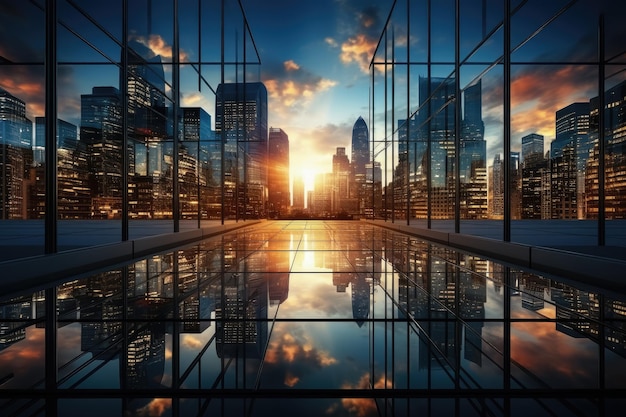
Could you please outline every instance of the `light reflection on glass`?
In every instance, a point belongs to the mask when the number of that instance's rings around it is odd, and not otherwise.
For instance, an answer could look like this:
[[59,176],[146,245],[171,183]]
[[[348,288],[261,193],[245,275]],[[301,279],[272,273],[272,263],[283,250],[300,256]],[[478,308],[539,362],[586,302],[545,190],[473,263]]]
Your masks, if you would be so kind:
[[[483,399],[482,406],[501,416],[503,401],[514,390],[580,390],[626,389],[621,375],[626,369],[626,337],[624,331],[626,303],[614,295],[575,288],[556,279],[541,276],[358,222],[275,221],[253,226],[174,251],[151,256],[122,267],[66,282],[56,287],[57,329],[47,327],[44,291],[2,298],[0,308],[0,391],[9,394],[28,389],[31,395],[1,400],[2,406],[16,417],[40,402],[37,390],[45,388],[46,360],[45,331],[56,331],[58,410],[64,410],[84,403],[99,404],[98,393],[109,397],[102,409],[141,415],[185,415],[189,412],[208,412],[223,403],[216,415],[225,415],[242,407],[254,416],[271,415],[271,398],[303,397],[291,406],[306,415],[374,415],[393,398],[396,415],[410,415],[421,399],[437,392],[441,400],[431,402],[431,416],[477,400],[455,397],[465,390]],[[541,409],[568,410],[571,397],[558,391]],[[599,404],[576,394],[584,410],[596,410]],[[536,400],[530,395],[522,401],[534,407]],[[502,396],[483,394],[485,389],[496,390]]]

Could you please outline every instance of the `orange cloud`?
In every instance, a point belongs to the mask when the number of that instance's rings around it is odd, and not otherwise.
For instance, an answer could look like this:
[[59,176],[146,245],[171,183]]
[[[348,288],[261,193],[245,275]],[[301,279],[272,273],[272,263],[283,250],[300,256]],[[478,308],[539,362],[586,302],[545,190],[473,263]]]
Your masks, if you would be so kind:
[[295,71],[300,69],[300,66],[292,60],[289,60],[284,62],[284,66],[285,70],[290,71]]
[[270,78],[263,81],[267,89],[269,98],[271,102],[272,111],[286,119],[289,119],[289,114],[306,105],[318,94],[330,89],[338,83],[331,80],[318,77],[300,76],[301,68],[298,64],[290,60],[283,64],[285,71],[293,76]]
[[356,62],[363,73],[369,73],[369,65],[377,44],[376,40],[367,36],[364,34],[360,34],[355,37],[350,38],[341,45],[341,51],[340,58],[343,63],[349,64]]
[[[378,415],[376,404],[373,398],[345,398],[340,401],[347,411],[360,417],[373,416]],[[343,389],[366,389],[370,388],[370,374],[364,374],[356,385],[349,384],[344,384]],[[381,376],[374,384],[374,389],[387,389],[392,388],[393,385],[390,379],[385,380],[384,376]]]
[[[550,380],[554,377],[561,376],[563,380],[574,381],[574,380],[583,381],[593,378],[594,371],[584,366],[572,366],[572,363],[594,363],[597,359],[597,352],[590,344],[586,346],[592,349],[585,351],[585,344],[571,344],[571,337],[555,330],[555,323],[540,323],[532,322],[521,322],[514,325],[511,337],[511,358],[532,372],[540,378],[544,377]],[[550,346],[550,349],[545,349],[544,346]]]
[[512,131],[522,135],[531,132],[537,132],[546,136],[546,140],[550,140],[555,134],[555,117],[556,111],[572,103],[582,101],[588,101],[593,93],[595,85],[588,75],[589,67],[581,65],[572,65],[560,67],[536,67],[513,76],[511,87]]
[[172,400],[168,398],[155,398],[149,403],[143,407],[137,410],[137,415],[140,416],[154,417],[158,417],[164,414],[171,406]]
[[[160,35],[156,34],[152,34],[148,37],[140,36],[134,36],[132,39],[142,44],[150,49],[155,55],[159,55],[162,57],[172,59],[173,53],[172,46],[167,43]],[[189,56],[186,52],[181,49],[179,51],[180,62],[184,62],[188,61]]]
[[299,382],[300,378],[296,376],[295,376],[288,372],[285,376],[284,384],[289,387],[293,387]]
[[203,346],[203,343],[195,337],[191,335],[187,334],[185,334],[181,343],[184,347],[192,349],[197,349]]

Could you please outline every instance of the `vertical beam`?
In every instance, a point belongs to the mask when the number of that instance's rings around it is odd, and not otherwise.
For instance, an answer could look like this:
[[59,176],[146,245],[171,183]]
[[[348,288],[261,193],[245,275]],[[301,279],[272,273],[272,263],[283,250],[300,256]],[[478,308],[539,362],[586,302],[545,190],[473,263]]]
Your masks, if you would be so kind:
[[[225,102],[223,88],[224,90],[225,73],[224,63],[225,55],[224,14],[225,0],[221,0],[221,18],[220,37],[221,35],[220,44],[221,52],[220,71],[221,97],[217,97],[221,102],[221,114],[219,114],[221,122],[220,128],[221,144],[220,152],[221,159],[220,163],[221,167],[221,224],[224,225],[225,219],[225,160],[225,150],[226,132],[224,126],[225,120]],[[235,200],[238,199],[236,195]]]
[[179,31],[178,0],[173,0],[173,29],[172,74],[173,78],[172,82],[173,92],[173,150],[172,154],[173,160],[172,188],[173,192],[172,209],[174,232],[179,232],[180,228],[180,207],[179,174],[179,129],[180,91],[180,76]]
[[[384,95],[385,93],[384,106],[385,111],[384,120],[384,166],[385,164],[384,173],[384,184],[388,184],[387,172],[388,160],[388,151],[387,153],[388,145],[388,122],[387,118],[388,108],[388,72],[387,74],[388,62],[387,60],[388,56],[388,51],[387,28],[385,28],[384,43],[385,41],[385,54],[384,81],[385,79],[384,88]],[[384,206],[384,220],[387,221],[388,201],[388,189],[385,193]],[[374,115],[372,112],[371,120],[374,121]],[[374,160],[374,156],[372,156],[372,161]],[[381,185],[383,183],[381,178]]]
[[129,241],[129,199],[128,195],[129,185],[129,177],[130,165],[128,147],[129,143],[128,136],[128,43],[128,0],[122,0],[122,44],[120,88],[120,104],[122,108],[122,162],[121,189],[122,211],[121,237],[122,241]]
[[605,227],[605,217],[606,213],[605,200],[605,156],[606,151],[605,146],[605,86],[605,51],[604,14],[599,15],[598,30],[598,62],[599,66],[598,83],[599,104],[598,105],[598,138],[599,150],[598,185],[599,189],[598,196],[598,246],[604,246],[606,238]]
[[395,198],[396,200],[395,192],[396,188],[395,175],[395,133],[396,135],[395,126],[395,65],[396,67],[395,58],[395,24],[392,28],[391,70],[391,101],[392,145],[392,202],[391,200],[392,211],[391,218],[393,224],[395,221]]
[[[411,133],[410,130],[410,69],[410,46],[407,42],[406,54],[407,70],[406,105],[407,105],[406,116],[406,130],[407,134],[406,143],[407,154],[406,163],[406,187],[407,191],[406,202],[406,224],[410,225],[410,172],[410,164],[408,156],[408,152],[410,144],[409,138]],[[407,39],[410,39],[410,1],[407,1],[406,8]]]
[[56,253],[58,237],[57,222],[58,213],[57,200],[58,193],[57,174],[57,56],[57,0],[46,0],[45,9],[45,27],[46,31],[45,50],[45,155],[45,182],[46,186],[45,199],[46,206],[45,225],[45,253]]
[[503,148],[504,146],[504,176],[504,209],[503,240],[507,242],[511,241],[511,195],[511,116],[511,17],[510,0],[504,0],[504,28],[503,63],[504,67],[503,88],[504,95],[503,100],[503,111],[504,129],[503,133],[504,141]]
[[461,184],[460,180],[461,126],[461,99],[460,76],[460,0],[455,0],[455,99],[454,103],[455,109],[455,138],[454,142],[455,152],[454,157],[455,167],[454,165],[455,189],[454,216],[454,225],[455,233],[460,233],[460,204],[461,194],[460,190]]
[[431,18],[432,12],[432,5],[431,0],[427,0],[427,5],[427,85],[428,109],[427,115],[428,119],[426,128],[427,130],[427,142],[426,153],[427,151],[426,168],[427,176],[426,180],[427,192],[427,228],[432,229],[432,157],[432,141],[431,126],[432,110],[431,89],[432,67],[432,36],[431,38],[432,26]]
[[[358,194],[357,192],[359,203],[359,214],[365,215],[367,207],[365,207],[365,193],[367,181],[367,167],[365,170],[365,178],[362,182],[358,184]],[[374,160],[374,126],[373,122],[374,118],[374,111],[372,110],[371,117],[370,127],[368,130],[368,135],[370,136],[367,140],[368,151],[369,150],[370,142],[370,138],[372,138],[372,161]],[[377,105],[374,100],[376,96],[376,88],[374,87],[375,83],[374,81],[376,77],[376,64],[374,63],[372,67],[372,109]],[[374,209],[374,200],[372,197],[372,212]],[[374,172],[374,167],[372,162],[372,174]],[[374,188],[374,181],[372,181],[372,188]],[[374,217],[372,214],[372,220]],[[363,203],[363,206],[360,204]],[[383,59],[383,63],[385,62]],[[373,191],[372,194],[373,197]]]
[[[56,287],[50,287],[45,290],[45,334],[44,338],[45,342],[45,390],[48,392],[54,392],[57,390],[58,368],[57,345],[57,319],[56,298],[57,294]],[[58,412],[57,407],[57,398],[51,395],[46,401],[46,416],[57,416]]]

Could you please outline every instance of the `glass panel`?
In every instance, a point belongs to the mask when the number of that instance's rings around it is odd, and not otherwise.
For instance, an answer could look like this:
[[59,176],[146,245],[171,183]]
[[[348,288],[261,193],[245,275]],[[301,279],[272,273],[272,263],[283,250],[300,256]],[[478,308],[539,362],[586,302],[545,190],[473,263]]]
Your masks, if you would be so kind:
[[[566,413],[574,402],[592,415],[602,407],[594,401],[605,383],[611,394],[621,387],[618,376],[624,370],[623,299],[598,289],[580,288],[557,277],[546,278],[523,270],[511,270],[486,259],[425,242],[363,222],[273,221],[222,235],[199,244],[148,257],[125,266],[86,277],[72,277],[55,288],[57,321],[45,318],[43,292],[6,295],[0,302],[0,373],[3,390],[44,389],[46,366],[56,366],[56,384],[63,397],[45,405],[40,398],[7,397],[2,406],[49,407],[67,410],[107,397],[102,408],[115,410],[121,400],[126,410],[173,410],[210,409],[215,402],[246,407],[250,416],[265,414],[264,394],[298,398],[299,390],[307,390],[307,410],[322,407],[383,407],[392,398],[403,410],[419,405],[419,397],[430,401],[431,410],[457,410],[472,416],[481,410],[500,411],[505,405],[496,397],[508,398],[507,385],[516,390],[513,396],[540,407]],[[46,346],[45,331],[56,331],[56,347]],[[539,390],[541,403],[524,397],[525,389]],[[560,390],[578,389],[576,399],[565,401]],[[458,399],[458,389],[472,389],[472,400]],[[55,355],[58,362],[46,365],[44,351]],[[407,403],[403,398],[407,392],[418,402]],[[249,402],[251,392],[260,397]],[[304,412],[300,401],[295,409]],[[164,399],[158,392],[172,394]],[[366,392],[369,401],[360,401]]]
[[[0,77],[0,247],[0,261],[41,254],[44,252],[44,227],[42,219],[45,213],[45,188],[43,183],[44,169],[35,161],[41,161],[45,148],[45,139],[35,144],[35,118],[45,114],[45,69],[43,64],[45,51],[44,12],[33,3],[25,2],[3,6],[0,21]],[[30,36],[15,36],[16,33],[28,33]]]
[[[597,242],[597,234],[593,227],[594,222],[590,221],[587,228],[582,221],[576,231],[577,241],[572,243],[570,236],[573,231],[563,220],[594,218],[586,212],[594,210],[584,201],[593,197],[593,186],[589,190],[582,182],[585,177],[593,174],[593,169],[588,173],[591,146],[593,142],[593,126],[590,130],[590,101],[595,87],[591,81],[597,73],[594,67],[550,66],[520,66],[513,67],[512,98],[513,105],[512,118],[512,149],[520,153],[519,175],[515,190],[520,196],[519,205],[512,206],[512,240],[523,243],[537,243],[537,236],[542,235],[542,245],[556,246],[569,244],[592,245]],[[551,79],[557,79],[562,88],[557,91],[541,93],[539,86]],[[517,219],[553,220],[540,223],[530,229],[527,222],[521,222]]]

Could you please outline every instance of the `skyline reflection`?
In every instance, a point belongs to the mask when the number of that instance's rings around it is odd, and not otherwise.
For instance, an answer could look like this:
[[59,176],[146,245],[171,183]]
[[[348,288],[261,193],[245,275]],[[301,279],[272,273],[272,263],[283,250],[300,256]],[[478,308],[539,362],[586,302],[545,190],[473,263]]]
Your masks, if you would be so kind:
[[[539,407],[545,412],[572,414],[574,409],[612,411],[610,399],[626,390],[626,381],[614,378],[626,369],[625,300],[612,294],[576,288],[553,277],[542,276],[360,222],[273,221],[252,226],[173,251],[158,254],[118,268],[55,286],[57,315],[53,320],[45,316],[45,290],[0,299],[0,404],[12,416],[45,415],[45,401],[58,401],[59,410],[71,409],[72,405],[105,397],[119,399],[93,411],[93,415],[226,415],[241,409],[256,417],[276,413],[274,398],[302,398],[294,407],[303,415],[381,415],[379,411],[393,402],[393,415],[410,415],[416,408],[432,415],[467,405],[498,415],[510,415],[500,401],[514,395],[534,407],[537,391],[553,400]],[[44,397],[49,353],[57,357],[56,384],[52,397]],[[442,402],[423,410],[420,400],[436,394]],[[45,333],[56,328],[56,343],[52,350],[46,343]],[[600,394],[607,403],[593,401]]]

